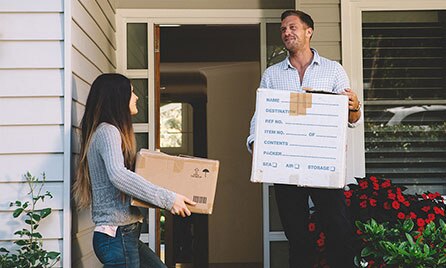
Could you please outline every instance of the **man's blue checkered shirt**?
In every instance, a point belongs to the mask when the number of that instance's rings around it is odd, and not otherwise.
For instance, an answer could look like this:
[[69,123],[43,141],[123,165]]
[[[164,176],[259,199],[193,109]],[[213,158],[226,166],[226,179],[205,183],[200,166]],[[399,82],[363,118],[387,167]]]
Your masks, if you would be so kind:
[[[303,88],[310,88],[313,90],[324,91],[338,93],[342,93],[346,88],[350,88],[350,85],[348,77],[344,69],[338,62],[330,60],[320,56],[316,50],[312,48],[313,55],[313,60],[307,68],[304,75],[302,83],[301,83],[298,71],[291,64],[288,57],[284,60],[267,68],[263,74],[260,85],[260,88],[276,89],[303,92]],[[250,126],[250,134],[247,139],[248,148],[251,152],[250,144],[254,141],[256,114],[253,115]],[[363,120],[361,115],[361,119],[357,122],[353,124],[348,123],[350,127],[354,127]]]

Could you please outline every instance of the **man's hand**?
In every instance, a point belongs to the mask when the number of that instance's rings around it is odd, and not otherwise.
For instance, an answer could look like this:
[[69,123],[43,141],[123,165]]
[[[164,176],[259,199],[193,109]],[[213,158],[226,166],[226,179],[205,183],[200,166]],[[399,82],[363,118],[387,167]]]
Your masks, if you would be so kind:
[[190,216],[192,214],[191,213],[187,207],[186,204],[193,206],[197,205],[196,204],[196,202],[191,201],[191,200],[184,196],[180,194],[176,194],[176,197],[173,205],[170,211],[171,213],[175,215],[179,215],[182,217]]
[[361,115],[360,108],[361,110],[361,104],[355,92],[349,88],[348,88],[344,90],[343,94],[348,96],[349,100],[348,102],[349,116],[349,121],[350,123],[354,123],[358,121]]

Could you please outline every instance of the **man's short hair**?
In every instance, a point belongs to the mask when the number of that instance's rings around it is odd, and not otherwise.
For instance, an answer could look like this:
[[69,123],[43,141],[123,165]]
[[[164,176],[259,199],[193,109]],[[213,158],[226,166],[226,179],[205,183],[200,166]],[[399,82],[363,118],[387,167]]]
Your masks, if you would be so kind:
[[299,17],[301,21],[314,30],[314,22],[310,15],[309,15],[306,13],[299,10],[285,10],[281,15],[281,21],[283,21],[286,17],[291,16],[295,16]]

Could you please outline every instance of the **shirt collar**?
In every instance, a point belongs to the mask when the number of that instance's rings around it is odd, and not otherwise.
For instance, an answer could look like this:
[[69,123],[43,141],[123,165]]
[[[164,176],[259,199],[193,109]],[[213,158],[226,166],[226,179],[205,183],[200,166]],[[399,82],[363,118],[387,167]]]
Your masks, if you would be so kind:
[[[320,56],[315,48],[310,48],[314,55],[312,61],[309,66],[313,65],[314,64],[320,64]],[[287,56],[284,62],[283,69],[287,69],[290,68],[295,69],[291,64],[289,58],[289,56]]]

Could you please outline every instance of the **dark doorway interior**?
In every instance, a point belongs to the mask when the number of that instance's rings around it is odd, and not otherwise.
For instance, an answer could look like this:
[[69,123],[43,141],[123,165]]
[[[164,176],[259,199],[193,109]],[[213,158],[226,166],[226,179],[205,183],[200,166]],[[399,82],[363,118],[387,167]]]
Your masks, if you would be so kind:
[[[192,106],[192,149],[187,153],[200,157],[207,157],[206,104],[207,106],[206,78],[191,69],[184,68],[185,63],[204,63],[260,61],[260,25],[184,25],[178,26],[168,25],[160,26],[161,80],[161,103],[186,103]],[[208,267],[209,258],[208,245],[208,215],[193,214],[190,218],[183,218],[166,214],[165,229],[165,236],[161,238],[165,243],[165,262],[168,267],[193,267],[197,268]],[[183,68],[171,68],[175,63],[181,64]],[[168,65],[170,69],[164,67]]]

